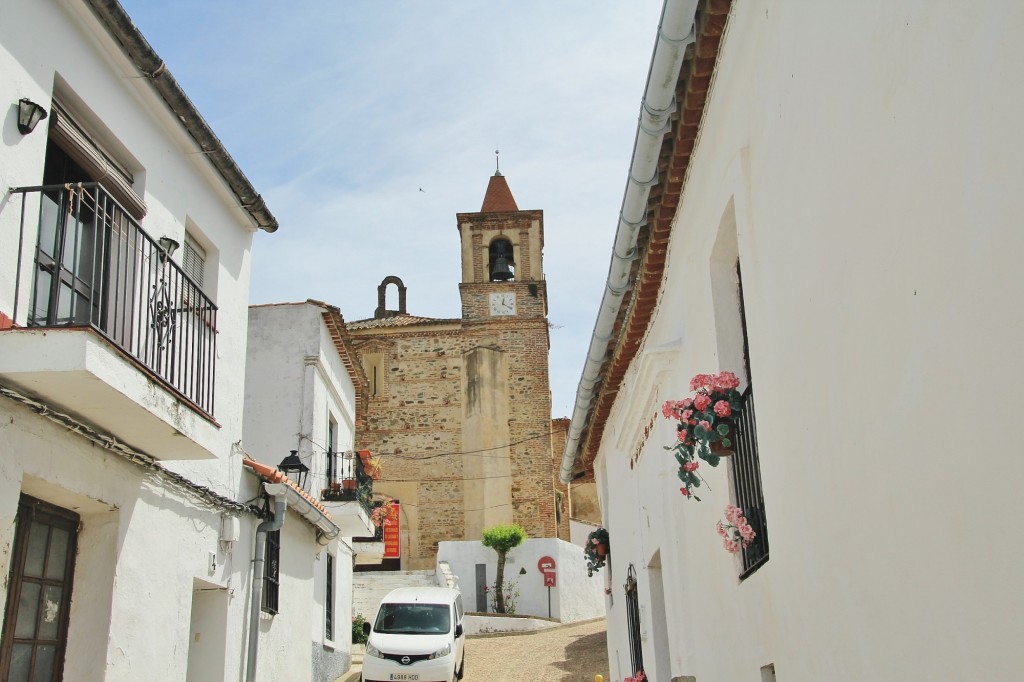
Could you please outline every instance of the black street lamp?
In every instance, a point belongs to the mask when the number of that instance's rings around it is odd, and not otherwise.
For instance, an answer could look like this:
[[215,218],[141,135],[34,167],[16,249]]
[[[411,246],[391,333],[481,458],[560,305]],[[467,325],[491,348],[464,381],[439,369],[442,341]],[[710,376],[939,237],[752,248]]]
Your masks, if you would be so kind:
[[287,476],[297,483],[300,489],[305,490],[307,477],[310,469],[299,459],[297,450],[292,450],[289,455],[278,465],[278,469]]

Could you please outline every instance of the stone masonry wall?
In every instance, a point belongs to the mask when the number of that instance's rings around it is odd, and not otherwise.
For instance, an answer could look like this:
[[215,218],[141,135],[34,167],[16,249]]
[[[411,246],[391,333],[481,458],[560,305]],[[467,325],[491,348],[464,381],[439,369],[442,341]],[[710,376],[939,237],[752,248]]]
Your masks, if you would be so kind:
[[[369,397],[364,429],[357,433],[357,449],[368,449],[384,458],[383,475],[374,490],[401,499],[403,516],[403,569],[433,567],[438,541],[478,539],[464,537],[465,521],[461,381],[463,354],[480,345],[498,349],[507,355],[510,454],[512,471],[511,492],[514,520],[522,525],[531,537],[554,537],[556,532],[551,463],[550,393],[548,375],[548,341],[546,319],[540,318],[435,324],[420,328],[413,326],[350,330],[357,355],[363,345],[383,354],[384,379],[376,397]],[[472,453],[487,458],[488,452]],[[543,305],[525,300],[525,305]]]

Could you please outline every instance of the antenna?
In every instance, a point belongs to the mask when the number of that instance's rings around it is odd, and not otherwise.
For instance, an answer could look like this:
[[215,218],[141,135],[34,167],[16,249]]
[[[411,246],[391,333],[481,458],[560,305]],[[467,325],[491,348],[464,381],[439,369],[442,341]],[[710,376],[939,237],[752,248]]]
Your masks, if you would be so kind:
[[500,150],[496,149],[495,151],[496,159],[496,171],[495,175],[499,176],[501,175],[500,170]]

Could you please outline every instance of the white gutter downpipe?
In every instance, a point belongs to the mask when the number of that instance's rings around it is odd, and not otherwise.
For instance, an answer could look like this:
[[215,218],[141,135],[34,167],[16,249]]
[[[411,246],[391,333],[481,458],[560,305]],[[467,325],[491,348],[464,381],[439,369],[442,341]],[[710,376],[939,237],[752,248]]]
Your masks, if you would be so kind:
[[639,229],[646,224],[647,203],[650,189],[658,181],[657,166],[664,134],[670,130],[672,114],[676,108],[674,93],[687,46],[695,41],[695,15],[697,0],[665,0],[641,110],[628,179],[621,208],[608,276],[582,375],[578,386],[573,414],[570,423],[559,476],[560,482],[567,484],[571,481],[580,440],[594,397],[602,366],[608,355],[607,348],[624,295],[630,288],[629,276],[632,262],[636,257],[636,246]]
[[246,673],[246,682],[255,682],[256,676],[259,628],[263,583],[265,572],[266,534],[280,529],[284,524],[287,508],[287,491],[290,489],[288,485],[264,483],[264,489],[272,497],[274,509],[272,518],[261,522],[256,529],[253,575],[253,581],[251,591],[250,620]]

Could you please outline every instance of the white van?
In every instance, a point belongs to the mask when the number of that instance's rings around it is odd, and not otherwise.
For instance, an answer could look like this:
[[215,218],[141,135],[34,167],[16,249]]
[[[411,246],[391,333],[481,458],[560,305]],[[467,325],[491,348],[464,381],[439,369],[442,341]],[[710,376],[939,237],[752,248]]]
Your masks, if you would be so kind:
[[372,626],[368,621],[363,627],[368,636],[362,668],[362,682],[454,682],[463,678],[464,671],[464,635],[463,624],[464,610],[460,591],[445,587],[411,587],[393,590],[382,601]]

